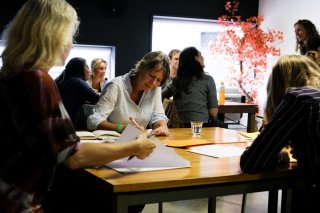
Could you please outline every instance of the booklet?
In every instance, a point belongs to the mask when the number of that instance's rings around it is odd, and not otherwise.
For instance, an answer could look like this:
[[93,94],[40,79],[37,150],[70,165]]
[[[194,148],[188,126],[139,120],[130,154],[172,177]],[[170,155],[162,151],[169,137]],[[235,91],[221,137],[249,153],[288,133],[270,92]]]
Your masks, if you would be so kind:
[[115,131],[105,130],[97,130],[92,132],[86,131],[76,131],[77,136],[81,137],[80,138],[80,140],[94,140],[98,139],[105,140],[114,140],[120,137],[120,134]]

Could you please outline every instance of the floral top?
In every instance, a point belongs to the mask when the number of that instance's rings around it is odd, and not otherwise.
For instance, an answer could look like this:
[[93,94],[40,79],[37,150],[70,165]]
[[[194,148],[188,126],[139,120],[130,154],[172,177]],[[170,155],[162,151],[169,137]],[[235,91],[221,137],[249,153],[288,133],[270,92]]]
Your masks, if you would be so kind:
[[44,194],[48,189],[56,165],[62,162],[76,151],[79,138],[76,136],[74,128],[63,105],[55,83],[45,70],[32,70],[30,71],[25,71],[7,80],[0,80],[0,124],[1,140],[0,163],[0,206],[6,206],[4,212],[8,211],[10,206],[10,212],[18,212],[31,206],[30,195],[33,197],[33,203],[39,203]]

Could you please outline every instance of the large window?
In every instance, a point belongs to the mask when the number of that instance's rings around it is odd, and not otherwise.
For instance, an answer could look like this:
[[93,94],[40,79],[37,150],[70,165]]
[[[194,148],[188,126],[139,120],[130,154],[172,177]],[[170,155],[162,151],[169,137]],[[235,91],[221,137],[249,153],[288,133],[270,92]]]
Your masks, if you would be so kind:
[[[69,56],[66,61],[66,65],[71,58],[76,57],[80,57],[85,58],[89,66],[90,66],[91,62],[94,58],[102,58],[106,60],[108,64],[106,73],[106,77],[109,79],[113,79],[115,76],[115,47],[110,46],[94,45],[74,44],[74,46],[71,50]],[[52,77],[54,79],[64,70],[64,66],[59,67],[57,66],[49,70],[49,73]],[[4,45],[3,41],[0,41],[0,55],[4,49]],[[2,60],[0,60],[0,68],[2,65]]]
[[153,16],[152,41],[152,45],[151,49],[154,51],[156,50],[160,50],[168,54],[171,49],[182,49],[189,46],[193,46],[200,50],[204,57],[205,63],[205,71],[212,75],[217,85],[221,81],[225,81],[227,73],[228,67],[228,62],[220,56],[216,56],[210,53],[209,48],[209,43],[214,40],[219,32],[222,32],[223,29],[220,24],[213,20],[201,19],[196,19],[175,17],[159,16]]

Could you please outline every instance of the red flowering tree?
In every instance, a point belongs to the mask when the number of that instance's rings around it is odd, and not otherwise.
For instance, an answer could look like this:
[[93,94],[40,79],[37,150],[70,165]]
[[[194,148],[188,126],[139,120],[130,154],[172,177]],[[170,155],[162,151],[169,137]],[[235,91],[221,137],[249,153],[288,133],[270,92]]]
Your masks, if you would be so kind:
[[269,29],[265,31],[261,28],[261,23],[264,21],[262,16],[251,17],[245,20],[247,21],[242,21],[240,16],[236,15],[239,5],[239,0],[234,0],[233,2],[227,1],[225,7],[227,14],[218,18],[218,23],[223,26],[223,32],[219,34],[217,40],[210,42],[209,47],[211,53],[223,55],[237,63],[237,66],[231,66],[227,76],[226,85],[239,87],[241,94],[245,96],[248,103],[256,103],[257,95],[259,87],[262,85],[264,79],[264,75],[267,70],[267,62],[268,56],[280,56],[280,48],[277,48],[275,44],[283,40],[283,33],[279,31]]

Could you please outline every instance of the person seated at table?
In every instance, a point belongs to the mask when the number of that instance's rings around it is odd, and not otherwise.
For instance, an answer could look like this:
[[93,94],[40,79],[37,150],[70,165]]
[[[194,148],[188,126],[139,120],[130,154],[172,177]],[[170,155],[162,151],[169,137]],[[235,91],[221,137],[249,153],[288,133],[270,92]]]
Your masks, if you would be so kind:
[[243,172],[250,173],[254,173],[272,168],[274,168],[279,162],[288,163],[289,161],[288,153],[281,151],[284,147],[290,144],[293,149],[293,155],[296,159],[304,177],[305,183],[305,197],[306,205],[303,206],[304,200],[297,201],[307,212],[311,212],[319,207],[317,202],[320,195],[320,116],[320,70],[319,66],[306,56],[300,55],[285,55],[280,58],[273,67],[268,83],[267,90],[267,99],[264,120],[264,127],[260,134],[248,148],[243,153],[240,160],[240,166]]
[[98,93],[102,93],[101,92],[104,88],[108,82],[108,79],[104,76],[106,75],[107,63],[103,58],[96,58],[91,61],[91,68],[92,74],[91,74],[89,79],[87,79],[88,84]]
[[64,71],[55,79],[57,85],[64,105],[69,115],[72,122],[77,130],[82,129],[83,131],[83,127],[80,127],[79,117],[81,106],[85,104],[94,104],[98,102],[100,96],[85,82],[89,79],[90,70],[84,58],[76,57],[70,60],[67,64]]
[[[56,65],[63,65],[72,47],[75,34],[78,30],[79,22],[76,10],[65,0],[27,0],[4,31],[5,47],[2,54],[3,65],[0,70],[0,130],[1,134],[0,165],[0,213],[42,212],[41,206],[52,189],[52,185],[57,174],[57,167],[63,167],[70,172],[96,166],[100,166],[118,159],[134,155],[139,159],[143,159],[150,155],[155,147],[154,143],[148,139],[148,133],[141,134],[136,140],[120,143],[80,143],[79,138],[65,109],[55,82],[49,74],[49,70]],[[79,197],[89,197],[87,203],[76,200],[72,197],[65,197],[65,202],[84,211],[67,211],[63,206],[56,211],[47,212],[94,212],[97,205],[105,207],[106,203],[94,202],[105,197],[96,197],[92,194],[87,194],[81,190],[82,185],[78,185],[79,191]],[[64,187],[63,192],[56,197],[63,197],[65,191],[69,189]],[[88,204],[87,211],[81,207]]]
[[179,63],[176,77],[170,82],[167,85],[162,91],[162,99],[173,97],[179,117],[183,122],[185,127],[190,127],[190,121],[203,121],[203,126],[212,126],[209,123],[209,118],[216,119],[218,112],[218,105],[216,87],[214,79],[209,75],[204,72],[204,58],[199,50],[194,47],[187,47],[180,52]]
[[135,66],[130,72],[122,76],[117,77],[109,82],[106,88],[102,93],[100,99],[94,108],[94,113],[88,117],[87,125],[90,130],[102,129],[109,130],[114,130],[121,133],[129,122],[130,123],[129,117],[132,117],[139,125],[133,124],[137,127],[143,130],[148,127],[153,128],[152,133],[156,135],[168,135],[167,118],[164,111],[161,99],[161,85],[165,83],[168,78],[170,70],[169,67],[169,59],[165,54],[159,51],[147,53]]

